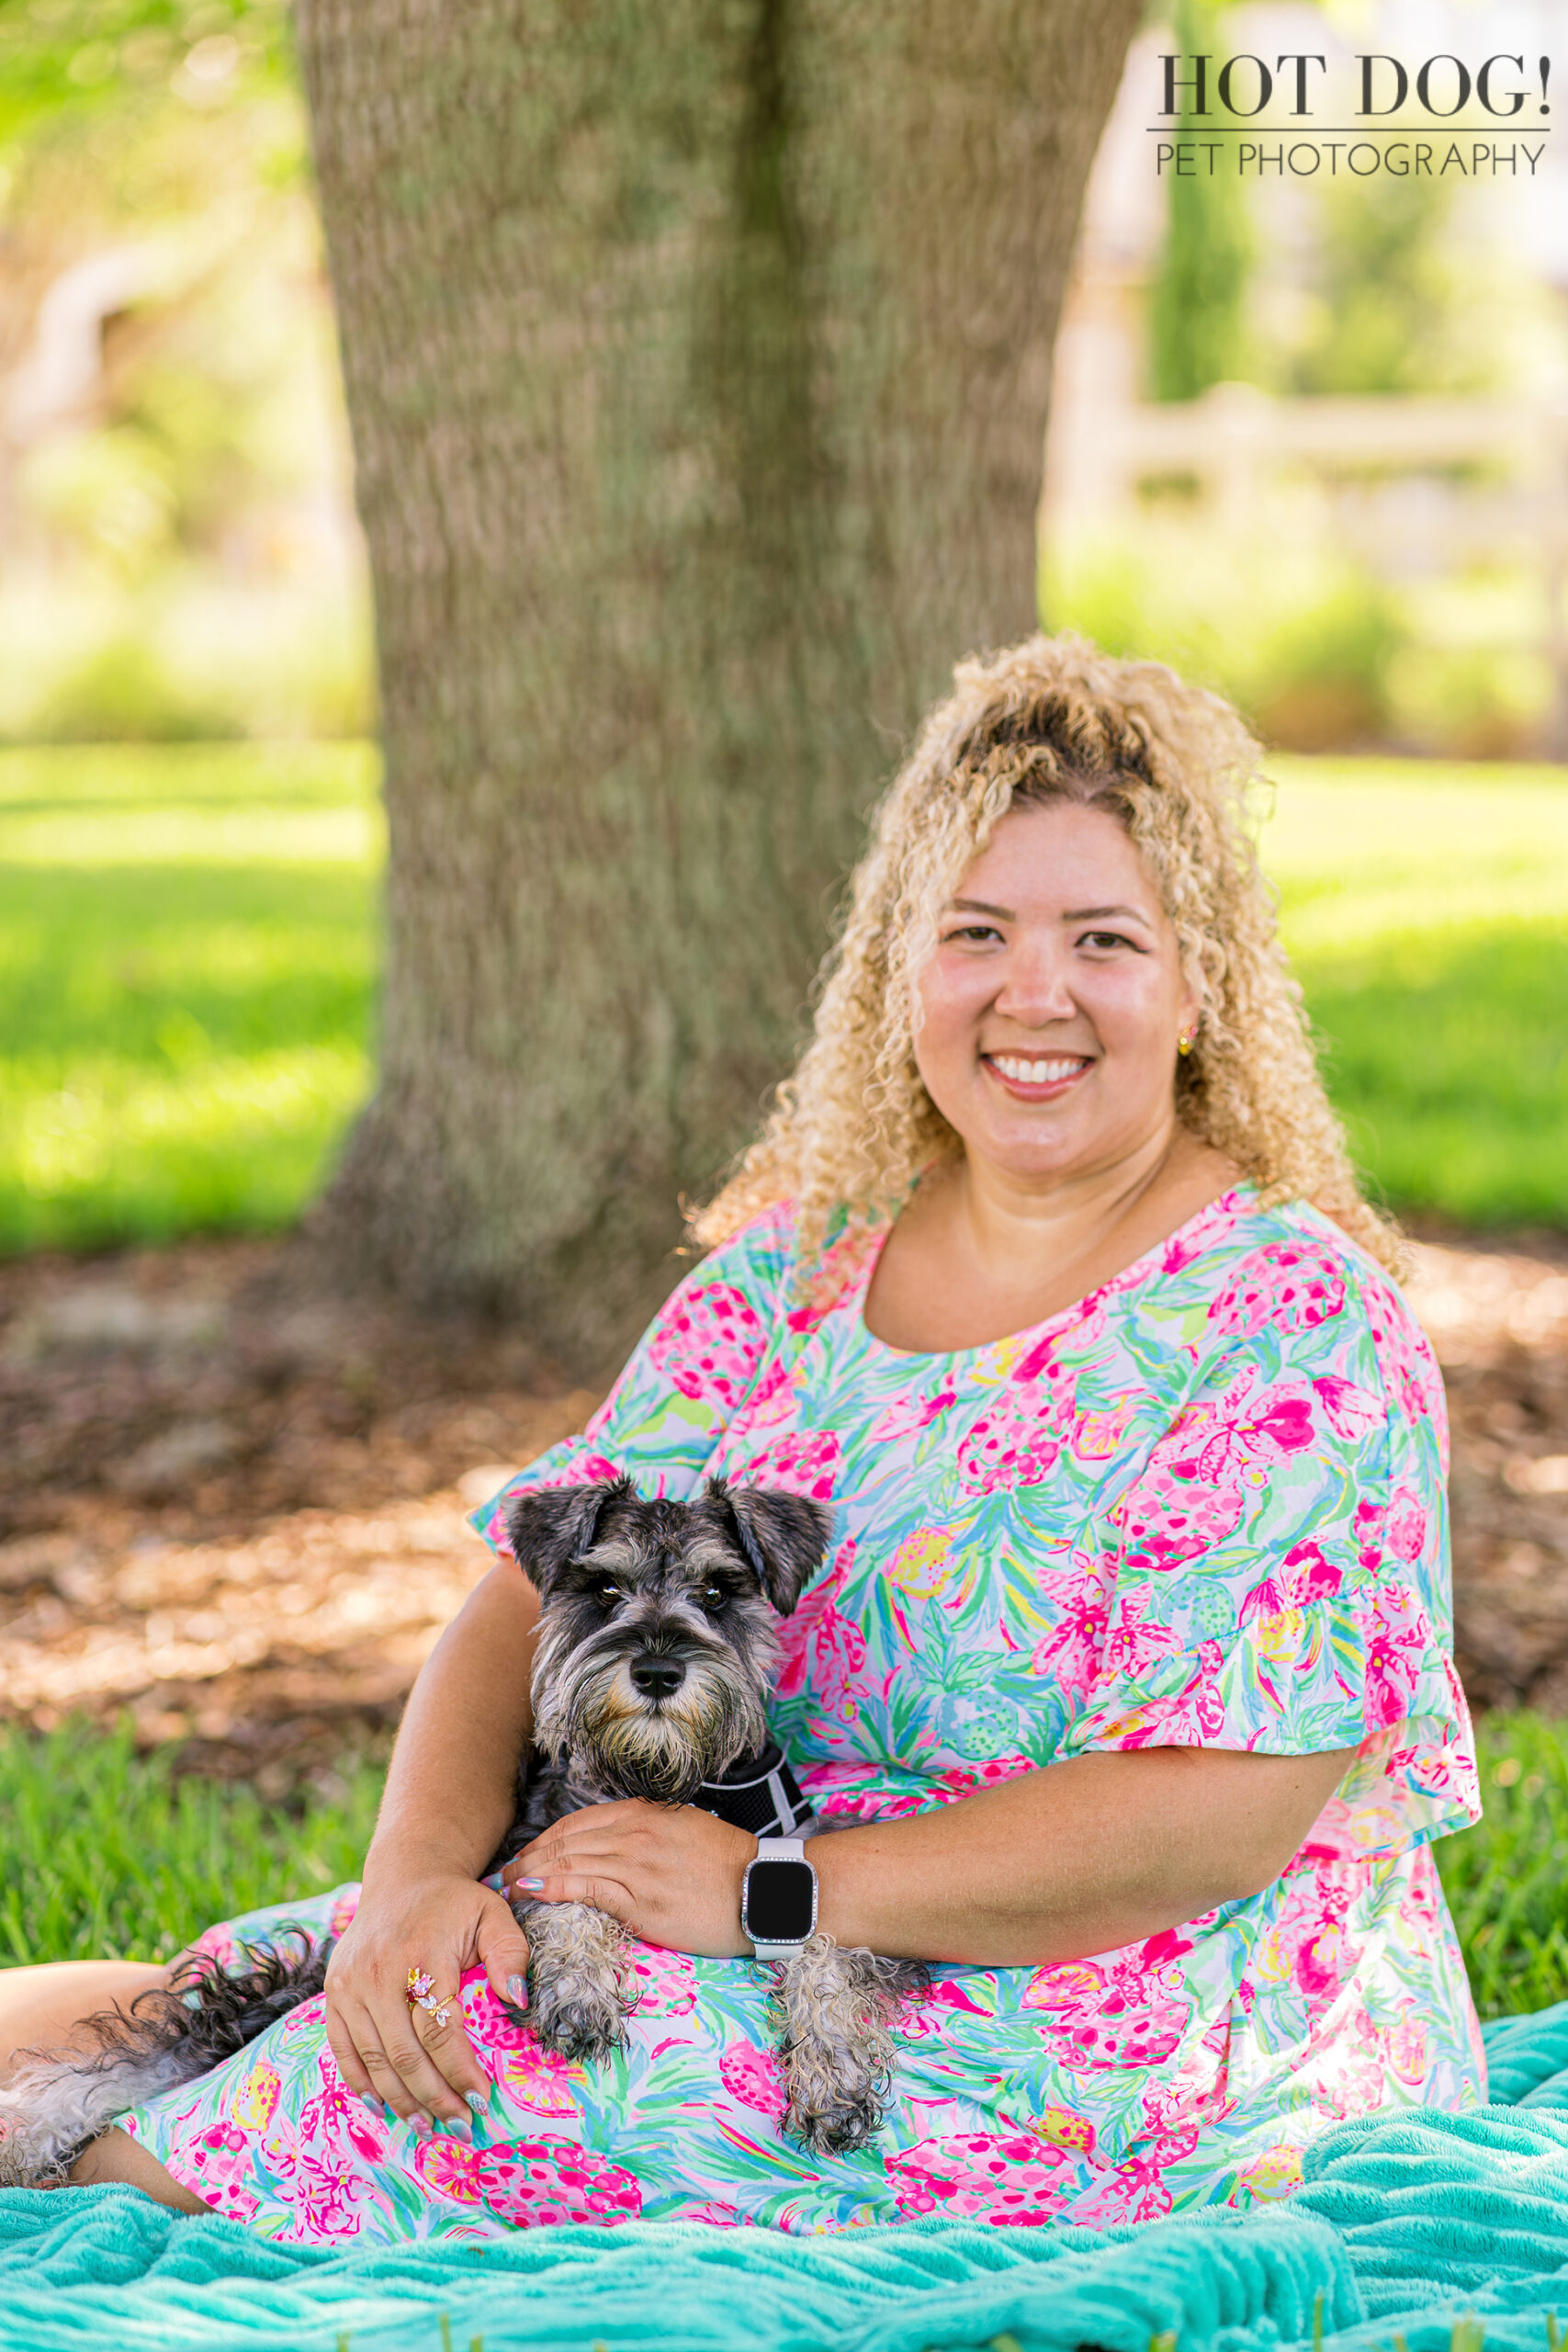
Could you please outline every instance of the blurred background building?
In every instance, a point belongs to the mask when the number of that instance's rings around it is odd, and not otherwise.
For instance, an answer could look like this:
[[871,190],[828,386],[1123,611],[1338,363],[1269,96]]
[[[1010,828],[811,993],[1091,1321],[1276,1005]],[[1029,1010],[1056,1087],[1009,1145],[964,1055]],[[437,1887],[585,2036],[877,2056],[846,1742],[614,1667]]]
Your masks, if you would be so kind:
[[[1567,15],[1562,0],[1348,0],[1327,6],[1180,0],[1138,37],[1094,175],[1058,356],[1043,521],[1043,597],[1050,622],[1077,624],[1111,650],[1162,653],[1237,696],[1274,743],[1511,757],[1568,749],[1568,151],[1543,136],[1532,83]],[[333,335],[284,12],[272,0],[77,10],[32,0],[0,16],[0,72],[13,96],[0,123],[0,737],[9,741],[360,734],[371,722],[369,628]],[[1325,54],[1325,88],[1350,86],[1353,51],[1523,55],[1532,98],[1514,123],[1464,110],[1452,127],[1508,148],[1528,132],[1541,160],[1500,176],[1156,175],[1153,137],[1163,51]],[[1286,122],[1281,91],[1261,126]]]

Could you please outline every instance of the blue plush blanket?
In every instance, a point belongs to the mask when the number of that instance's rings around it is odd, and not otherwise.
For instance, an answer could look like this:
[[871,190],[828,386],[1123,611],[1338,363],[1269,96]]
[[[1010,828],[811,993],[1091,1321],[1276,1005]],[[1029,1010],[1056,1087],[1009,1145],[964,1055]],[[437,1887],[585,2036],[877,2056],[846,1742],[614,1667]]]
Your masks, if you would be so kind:
[[1152,2336],[1174,2334],[1182,2352],[1270,2352],[1320,2336],[1325,2352],[1448,2352],[1455,2330],[1473,2315],[1490,2345],[1556,2352],[1559,2317],[1568,2325],[1568,2005],[1487,2028],[1495,2104],[1465,2117],[1409,2110],[1338,2126],[1310,2150],[1304,2188],[1284,2209],[1208,2214],[1117,2232],[1001,2229],[932,2222],[816,2239],[680,2225],[540,2231],[483,2247],[349,2252],[275,2245],[220,2219],[180,2219],[123,2188],[0,2194],[0,2346],[12,2352],[986,2352],[1008,2336],[1025,2352],[1148,2352]]

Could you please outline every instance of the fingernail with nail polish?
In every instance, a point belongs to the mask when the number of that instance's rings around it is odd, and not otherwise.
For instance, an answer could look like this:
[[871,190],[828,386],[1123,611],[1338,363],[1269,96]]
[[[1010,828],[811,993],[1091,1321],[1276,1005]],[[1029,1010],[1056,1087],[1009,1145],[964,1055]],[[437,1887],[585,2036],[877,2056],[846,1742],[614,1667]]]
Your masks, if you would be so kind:
[[537,1892],[543,1889],[546,1881],[541,1877],[520,1877],[513,1881],[513,1892]]
[[431,2115],[423,2111],[416,2111],[410,2120],[416,2132],[421,2136],[427,2136],[434,2132],[434,2120]]
[[507,1997],[513,2006],[521,2006],[524,2002],[525,1991],[525,1980],[521,1974],[513,1974],[507,1978]]
[[489,2103],[484,2097],[476,2091],[471,2091],[465,2095],[467,2103],[476,2115],[483,2115],[486,2111]]

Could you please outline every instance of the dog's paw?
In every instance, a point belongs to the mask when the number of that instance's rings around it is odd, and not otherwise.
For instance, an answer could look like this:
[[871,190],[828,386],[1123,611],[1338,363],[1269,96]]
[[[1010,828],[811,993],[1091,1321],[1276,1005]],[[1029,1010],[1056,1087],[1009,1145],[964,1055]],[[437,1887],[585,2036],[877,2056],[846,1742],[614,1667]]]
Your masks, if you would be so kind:
[[550,2052],[576,2063],[596,2063],[625,2044],[626,2007],[616,1983],[592,1983],[578,1975],[570,1984],[557,1983],[547,1990],[531,1984],[528,2020],[538,2041]]
[[874,2142],[884,2121],[885,2098],[879,2086],[868,2083],[856,2086],[838,2084],[825,2099],[819,2083],[805,2098],[797,2095],[792,2086],[782,2130],[809,2153],[825,2157],[852,2154]]
[[528,2020],[539,2042],[555,2053],[581,2064],[601,2060],[626,2041],[626,2020],[636,1997],[627,1972],[625,1934],[616,1922],[586,1905],[536,1905],[524,1923],[530,1940]]

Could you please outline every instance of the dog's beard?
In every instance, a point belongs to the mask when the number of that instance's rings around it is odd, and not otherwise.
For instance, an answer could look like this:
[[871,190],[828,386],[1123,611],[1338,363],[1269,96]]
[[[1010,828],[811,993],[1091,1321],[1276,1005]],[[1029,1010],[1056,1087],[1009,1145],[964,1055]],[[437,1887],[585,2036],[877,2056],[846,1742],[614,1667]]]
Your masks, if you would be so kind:
[[768,1735],[761,1694],[754,1685],[726,1675],[720,1661],[700,1657],[688,1661],[685,1678],[676,1693],[654,1705],[632,1684],[623,1646],[605,1656],[570,1652],[549,1674],[536,1698],[535,1740],[543,1752],[610,1798],[638,1798],[666,1804],[687,1803],[702,1784],[763,1744]]

